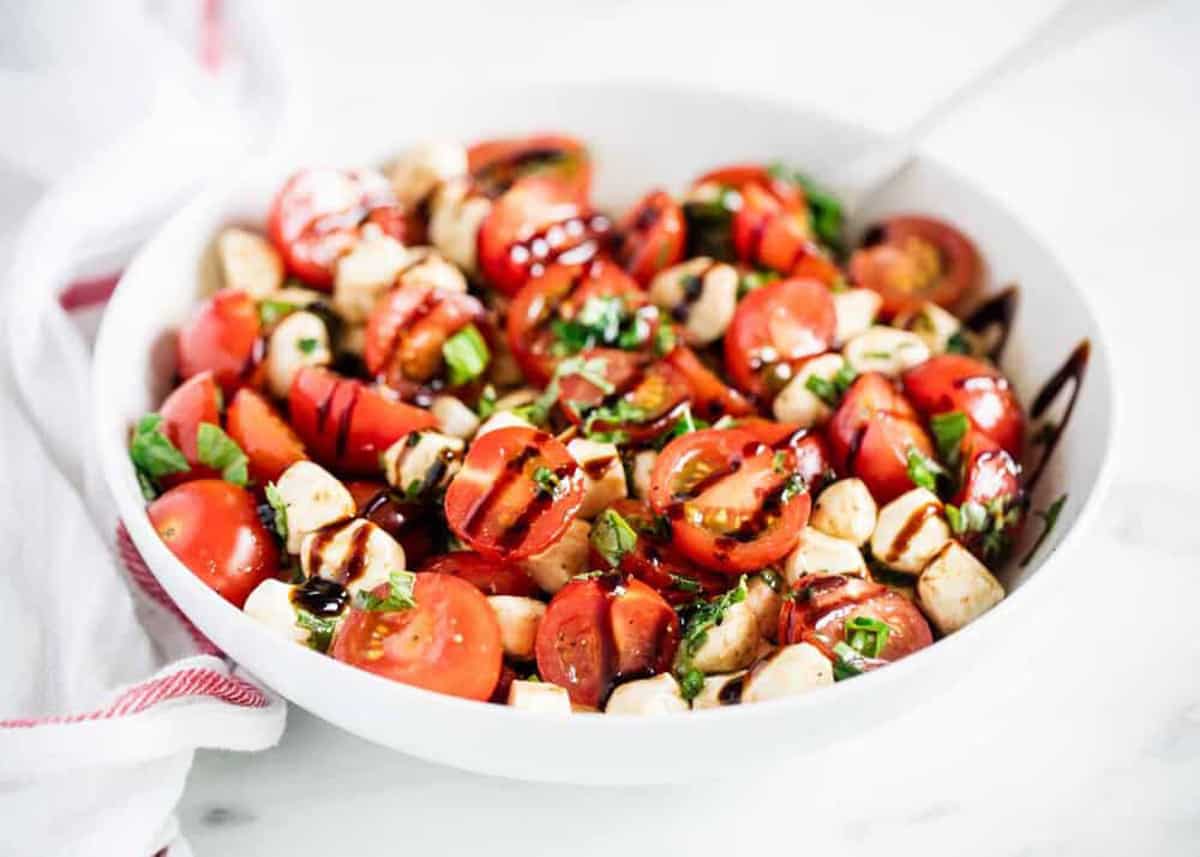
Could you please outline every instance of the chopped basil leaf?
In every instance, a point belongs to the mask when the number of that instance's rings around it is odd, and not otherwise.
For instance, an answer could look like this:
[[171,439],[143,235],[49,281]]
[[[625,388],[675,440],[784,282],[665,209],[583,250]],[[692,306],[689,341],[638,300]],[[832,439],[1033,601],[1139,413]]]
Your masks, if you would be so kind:
[[388,595],[381,597],[368,590],[361,590],[357,593],[356,606],[359,610],[375,612],[406,610],[416,606],[413,593],[417,575],[407,571],[394,571],[389,574]]
[[849,646],[867,658],[875,658],[879,656],[886,646],[889,634],[891,630],[888,624],[877,619],[860,615],[846,620],[844,624],[844,633],[845,639]]
[[909,477],[913,484],[926,489],[937,494],[937,477],[946,475],[946,471],[936,462],[923,454],[914,447],[910,447],[907,454],[907,470]]
[[244,487],[248,482],[248,459],[243,451],[219,426],[209,423],[201,423],[197,430],[197,454],[200,462],[221,472],[222,477],[225,481]]
[[540,466],[534,469],[532,477],[540,492],[544,493],[552,499],[556,499],[566,493],[571,487],[570,482],[563,479],[548,467]]
[[805,388],[816,396],[824,403],[831,408],[837,407],[840,398],[835,384],[831,381],[814,374],[808,377],[805,382]]
[[971,348],[969,343],[961,331],[957,331],[948,338],[946,345],[946,353],[971,355]]
[[477,413],[481,420],[486,419],[492,415],[496,411],[497,393],[494,386],[490,384],[485,386],[480,395],[477,406]]
[[268,482],[265,488],[265,496],[273,512],[273,524],[274,530],[281,539],[286,541],[288,534],[287,507],[274,482]]
[[309,633],[306,643],[309,647],[323,653],[328,650],[338,623],[336,618],[329,618],[319,617],[306,610],[297,609],[295,625]]
[[663,321],[656,330],[653,344],[655,353],[659,357],[665,356],[675,349],[677,342],[677,337],[673,325]]
[[679,681],[681,694],[684,699],[689,701],[693,699],[702,692],[706,679],[705,674],[697,668],[689,668],[679,676]]
[[939,457],[944,462],[951,467],[956,467],[961,457],[961,443],[969,428],[968,418],[962,411],[951,411],[934,415],[930,419],[930,427],[935,439]]
[[581,356],[575,356],[563,360],[558,364],[550,381],[535,401],[514,409],[514,413],[528,420],[535,425],[542,425],[548,420],[550,412],[558,400],[560,379],[572,375],[578,375],[599,389],[606,395],[613,391],[613,387],[605,375],[607,363],[603,357],[595,357],[586,359]]
[[983,533],[987,527],[988,519],[987,509],[980,503],[973,501],[967,501],[958,507],[948,503],[945,507],[947,518],[953,532],[957,535],[962,535],[970,533]]
[[1032,558],[1049,536],[1056,525],[1063,507],[1068,497],[1066,493],[1055,499],[1045,511],[1035,511],[1036,515],[1041,518],[1044,524],[1042,532],[1028,553],[1021,561],[1022,566],[1028,565]]
[[790,500],[799,495],[804,493],[809,489],[805,480],[799,473],[793,473],[788,479],[783,491],[780,496],[780,502],[786,505]]
[[709,629],[722,623],[725,614],[733,605],[745,601],[747,594],[747,578],[742,574],[737,585],[711,601],[700,599],[678,609],[684,618],[682,635],[676,658],[675,673],[683,686],[692,688],[690,697],[685,691],[684,698],[691,700],[703,685],[703,676],[701,672],[698,684],[692,675],[700,672],[692,665],[692,659],[706,640]]
[[589,348],[605,346],[633,350],[644,344],[650,337],[653,317],[657,315],[657,310],[651,307],[644,307],[632,312],[622,297],[615,296],[591,296],[572,319],[556,319],[551,324],[551,331],[555,341],[551,352],[561,356],[575,354]]
[[833,648],[833,669],[835,681],[840,681],[860,675],[864,672],[862,657],[860,653],[844,642],[838,642]]
[[258,304],[258,311],[260,322],[263,327],[271,327],[288,315],[300,308],[291,302],[269,299],[265,299]]
[[690,403],[684,405],[683,411],[672,427],[661,435],[655,442],[655,448],[662,449],[673,439],[710,426],[707,422],[694,418],[691,411]]
[[131,440],[129,453],[137,474],[138,482],[144,496],[149,500],[157,495],[158,479],[171,474],[190,471],[190,467],[185,457],[166,435],[162,428],[163,417],[156,413],[151,413],[142,417],[137,423]]
[[702,590],[701,584],[696,579],[673,573],[670,575],[674,588],[678,590],[694,594],[699,594]]
[[612,509],[607,509],[594,521],[589,540],[591,545],[608,563],[611,567],[616,568],[620,565],[624,557],[635,548],[638,536],[636,532],[620,514]]
[[737,296],[739,300],[757,288],[779,279],[778,275],[774,271],[764,270],[754,270],[744,273],[739,277],[737,289]]
[[[590,439],[599,440],[601,435],[606,433],[596,431],[596,424],[616,426],[626,423],[635,423],[643,421],[647,416],[647,411],[622,398],[609,405],[602,405],[590,410],[583,425],[583,433]],[[575,403],[571,403],[576,410],[586,410],[586,407],[581,407]],[[607,434],[615,433],[611,431]]]
[[449,370],[448,382],[452,386],[460,386],[469,382],[480,376],[489,364],[490,352],[480,332],[474,325],[470,324],[464,327],[444,342],[442,346],[443,357]]
[[772,461],[772,468],[775,473],[786,473],[787,453],[783,451],[776,451],[773,456]]
[[298,348],[303,354],[308,355],[313,353],[316,349],[319,343],[316,338],[306,337],[298,340],[297,345]]

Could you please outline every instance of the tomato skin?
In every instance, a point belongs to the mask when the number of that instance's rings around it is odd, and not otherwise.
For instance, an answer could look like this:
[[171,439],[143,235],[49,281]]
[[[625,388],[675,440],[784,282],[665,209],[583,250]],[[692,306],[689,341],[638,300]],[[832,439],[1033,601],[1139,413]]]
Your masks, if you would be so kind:
[[[417,606],[401,611],[363,611],[353,605],[333,641],[330,652],[334,658],[392,680],[433,691],[485,702],[492,694],[500,678],[503,652],[498,621],[483,595],[469,583],[448,574],[417,573],[412,596]],[[373,592],[386,597],[388,584],[382,584]]]
[[289,394],[289,412],[292,425],[313,456],[325,465],[348,473],[372,475],[379,471],[379,456],[396,441],[412,432],[436,427],[436,420],[428,411],[397,401],[355,379],[344,378],[322,368],[306,367],[295,375]]
[[616,256],[622,267],[642,286],[647,286],[656,274],[678,263],[683,259],[686,240],[686,228],[682,208],[665,190],[657,189],[648,193],[627,212],[617,226],[618,241]]
[[[759,570],[779,560],[794,548],[811,510],[811,495],[804,490],[783,499],[791,473],[797,464],[796,451],[784,445],[777,449],[766,443],[752,431],[735,428],[702,430],[677,437],[662,450],[653,469],[649,498],[652,509],[670,521],[676,549],[694,562],[715,571],[732,574]],[[776,466],[776,454],[782,452],[786,457],[783,467]],[[719,533],[707,522],[715,516]]]
[[903,383],[905,391],[915,407],[927,417],[950,411],[959,411],[965,414],[974,428],[1004,449],[1015,459],[1020,459],[1024,443],[1024,418],[1022,408],[1011,386],[1003,374],[986,362],[966,355],[946,354],[936,356],[905,373]]
[[658,592],[636,578],[626,578],[613,592],[610,607],[610,619],[617,658],[616,675],[622,678],[650,676],[670,670],[674,661],[680,638],[680,624],[676,612]]
[[805,360],[828,350],[833,342],[836,326],[836,316],[830,291],[824,284],[812,279],[796,278],[774,282],[755,289],[740,301],[725,337],[724,347],[727,370],[740,389],[754,396],[769,397],[782,387]]
[[834,470],[828,445],[822,436],[796,425],[777,422],[757,417],[751,417],[737,422],[736,427],[750,432],[764,443],[777,448],[784,445],[793,451],[795,458],[793,470],[803,479],[811,495],[816,495],[829,479]]
[[345,483],[355,502],[357,515],[368,519],[388,532],[404,549],[408,568],[417,568],[436,552],[436,533],[444,528],[444,524],[431,504],[402,500],[386,483],[364,480],[353,480]]
[[[374,171],[315,168],[300,171],[289,178],[273,199],[268,216],[268,234],[283,256],[288,271],[312,287],[328,291],[332,288],[334,269],[338,258],[351,250],[359,239],[359,224],[377,209],[395,206],[390,186],[382,175]],[[401,219],[377,214],[373,220],[388,233],[395,232]]]
[[229,435],[247,455],[250,478],[259,485],[276,480],[290,465],[307,458],[303,444],[289,425],[265,398],[249,388],[243,388],[236,393],[229,406],[226,417],[226,427]]
[[767,168],[760,164],[736,164],[715,169],[704,174],[693,183],[693,187],[707,183],[712,183],[732,187],[742,193],[746,185],[755,185],[772,196],[784,209],[792,211],[806,211],[807,203],[803,190],[797,183],[774,177]]
[[453,551],[433,558],[423,566],[422,571],[452,575],[466,580],[486,595],[535,597],[540,593],[540,589],[523,569],[511,563],[500,562],[470,551]]
[[477,142],[468,148],[468,170],[475,188],[486,196],[496,198],[520,181],[532,176],[554,179],[572,191],[580,201],[585,201],[590,191],[591,165],[587,148],[577,138],[556,134],[539,134],[530,137],[496,139]]
[[211,589],[239,609],[256,586],[279,571],[279,556],[275,541],[260,520],[254,496],[244,489],[218,479],[201,479],[190,481],[168,490],[149,505],[147,513],[153,526],[172,553]]
[[804,276],[830,286],[840,279],[840,271],[813,239],[809,213],[803,204],[798,208],[786,206],[759,184],[747,184],[741,190],[742,203],[732,220],[732,239],[738,259],[757,268],[768,268],[792,277]]
[[881,312],[885,319],[904,312],[915,311],[927,300],[951,309],[963,296],[977,289],[982,267],[977,248],[963,233],[945,222],[932,218],[916,216],[895,216],[867,231],[868,242],[852,255],[849,265],[850,277],[856,284],[879,292],[884,300]]
[[591,409],[604,403],[612,406],[619,402],[625,402],[640,410],[641,418],[636,420],[610,421],[592,418],[590,432],[624,432],[633,445],[648,442],[671,428],[679,418],[690,399],[690,390],[685,378],[668,363],[661,361],[651,363],[645,356],[615,349],[590,349],[580,353],[586,359],[602,359],[605,363],[605,378],[613,387],[613,393],[606,393],[581,376],[574,374],[566,375],[559,380],[559,405],[564,415],[578,426],[586,423]]
[[692,349],[683,345],[678,345],[663,360],[682,375],[690,389],[693,415],[711,422],[727,415],[735,417],[753,413],[755,408],[741,393],[725,384],[718,376],[704,365]]
[[[563,444],[544,432],[524,427],[511,427],[488,432],[471,445],[460,470],[447,488],[444,503],[449,528],[465,543],[478,552],[492,558],[514,560],[526,558],[545,549],[564,533],[580,508],[584,498],[583,472]],[[541,469],[548,470],[557,487],[552,494],[540,487],[534,476]]]
[[[987,509],[998,499],[1005,511],[1018,510],[1017,519],[1003,529],[1007,544],[1011,545],[1017,542],[1025,520],[1023,504],[1024,495],[1021,479],[1021,467],[1009,453],[989,438],[976,431],[971,431],[963,441],[962,452],[964,462],[962,484],[952,502],[959,507],[968,502],[976,503]],[[987,564],[1003,561],[1004,555],[989,556],[984,548],[985,542],[980,533],[972,531],[958,536],[961,542]]]
[[252,383],[262,356],[260,323],[256,303],[247,293],[236,289],[222,289],[206,300],[179,333],[177,347],[178,371],[181,378],[186,379],[205,371],[212,371],[216,380],[227,393],[244,384]]
[[191,469],[183,473],[171,474],[162,480],[164,485],[173,485],[193,479],[216,478],[220,475],[216,470],[201,463],[197,452],[197,431],[201,422],[220,426],[218,402],[220,393],[210,370],[191,377],[172,392],[158,410],[163,419],[163,431],[168,438],[184,455]]
[[879,584],[853,577],[838,575],[825,576],[809,575],[798,579],[793,588],[794,596],[785,600],[780,615],[778,637],[781,646],[809,641],[830,654],[835,645],[845,639],[845,621],[862,615],[884,622],[890,627],[888,638],[877,658],[866,660],[869,668],[885,662],[895,661],[931,644],[933,640],[929,624],[916,606],[905,597]]
[[571,580],[552,598],[538,628],[535,640],[535,652],[539,676],[566,689],[573,703],[598,708],[611,689],[616,667],[616,654],[610,621],[609,590],[597,580]]

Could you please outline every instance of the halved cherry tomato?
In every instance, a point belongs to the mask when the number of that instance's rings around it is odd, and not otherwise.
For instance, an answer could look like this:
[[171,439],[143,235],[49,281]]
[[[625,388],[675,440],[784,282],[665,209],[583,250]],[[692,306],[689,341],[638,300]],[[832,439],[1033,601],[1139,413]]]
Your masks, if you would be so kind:
[[613,349],[592,349],[581,353],[583,359],[603,361],[605,369],[604,377],[611,390],[602,389],[583,376],[575,373],[565,375],[559,379],[559,402],[564,414],[575,424],[586,424],[590,433],[622,433],[633,443],[641,443],[656,437],[673,426],[690,400],[690,391],[685,378],[670,365],[662,361],[651,363],[647,357]]
[[877,501],[884,504],[914,487],[908,472],[908,452],[913,448],[928,458],[933,456],[932,443],[912,406],[887,378],[877,373],[865,373],[854,381],[828,424],[827,434],[836,469],[842,476],[857,476],[864,481]]
[[566,689],[573,703],[598,708],[610,691],[616,670],[616,655],[610,618],[609,589],[597,580],[573,580],[556,593],[550,602],[538,628],[535,640],[535,651],[539,676]]
[[250,389],[244,388],[237,392],[229,406],[226,417],[226,425],[229,436],[240,446],[247,456],[250,476],[255,483],[262,485],[277,478],[291,465],[307,457],[302,443],[290,426],[264,397]]
[[837,267],[814,240],[808,210],[803,205],[798,209],[785,206],[773,195],[757,184],[748,184],[741,189],[741,205],[732,220],[732,240],[739,259],[757,268],[767,268],[791,277],[807,277],[831,286],[839,280],[841,275]]
[[850,276],[857,285],[877,291],[883,298],[882,314],[886,318],[903,312],[916,310],[928,300],[950,309],[965,295],[973,291],[980,281],[981,264],[978,252],[973,244],[962,232],[942,221],[922,216],[895,216],[866,231],[862,247],[852,255],[849,265]]
[[[315,288],[328,290],[332,287],[334,267],[338,258],[351,250],[358,240],[360,224],[378,209],[394,207],[395,203],[389,182],[376,171],[315,168],[300,171],[288,179],[273,200],[268,217],[268,234],[282,254],[289,272]],[[387,231],[397,229],[402,220],[377,214],[374,221]]]
[[829,288],[812,279],[788,279],[762,286],[750,292],[738,305],[725,338],[725,364],[734,381],[743,391],[756,396],[770,396],[782,388],[805,360],[829,349],[836,331],[836,316]]
[[364,361],[369,372],[408,398],[421,386],[444,374],[443,343],[468,324],[481,322],[486,312],[478,299],[465,293],[416,284],[391,289],[380,298],[367,321],[364,350]]
[[670,669],[674,661],[680,638],[680,624],[676,612],[658,592],[636,578],[626,578],[613,591],[610,607],[610,616],[614,645],[617,654],[616,675],[621,678],[652,676]]
[[263,354],[259,317],[255,301],[242,290],[222,289],[205,301],[189,321],[181,328],[178,338],[178,374],[185,379],[211,369],[216,380],[227,393],[244,384],[252,383]]
[[507,295],[515,295],[530,278],[540,276],[554,261],[568,264],[583,263],[595,258],[607,242],[612,225],[606,217],[590,212],[580,201],[574,189],[552,179],[535,176],[524,179],[501,196],[493,205],[480,230],[478,237],[478,253],[481,270],[492,286]]
[[804,482],[814,497],[829,479],[833,473],[832,459],[826,442],[821,436],[797,425],[777,422],[758,417],[750,417],[737,421],[736,427],[750,432],[765,444],[774,448],[787,447],[793,451],[795,458],[793,470]]
[[449,574],[466,580],[486,595],[534,597],[539,594],[539,588],[524,570],[517,565],[482,556],[471,551],[454,551],[434,558],[423,567],[422,571]]
[[[528,379],[537,384],[547,384],[559,359],[579,350],[577,339],[563,339],[562,327],[571,325],[591,299],[619,298],[618,324],[607,327],[599,337],[589,334],[583,347],[616,346],[623,335],[632,335],[628,350],[645,351],[650,348],[659,322],[657,310],[634,281],[610,260],[598,259],[588,263],[571,265],[561,264],[550,265],[542,275],[530,280],[519,292],[508,309],[506,327],[508,345]],[[589,330],[595,330],[599,325],[589,325]],[[581,333],[572,327],[571,333]]]
[[[395,611],[368,611],[352,607],[335,637],[330,654],[338,660],[395,681],[443,693],[481,701],[489,699],[500,678],[503,651],[498,620],[484,596],[472,585],[452,575],[417,573],[413,593],[414,607]],[[382,597],[387,596],[388,584],[381,584],[374,593]]]
[[835,645],[845,639],[845,623],[860,615],[885,623],[889,629],[886,642],[876,657],[865,660],[869,667],[897,660],[931,644],[933,640],[929,625],[916,606],[905,597],[878,584],[854,577],[838,575],[823,576],[809,575],[796,580],[792,597],[785,600],[779,619],[779,641],[781,645],[809,642],[830,653]]
[[511,427],[490,432],[477,439],[469,449],[462,468],[448,486],[444,503],[449,526],[455,534],[473,549],[490,557],[516,560],[538,553],[560,537],[574,518],[584,499],[583,473],[563,444],[544,432],[524,427]]
[[670,442],[661,452],[653,469],[649,498],[653,510],[669,519],[677,548],[695,562],[713,570],[734,574],[761,569],[782,558],[794,547],[811,510],[811,498],[803,483],[794,479],[797,457],[786,438],[775,446],[765,443],[750,430],[736,429],[707,429],[683,435]]
[[444,531],[444,524],[434,507],[426,503],[404,501],[385,483],[361,480],[353,480],[345,483],[355,502],[357,515],[368,519],[388,532],[404,548],[407,566],[411,568],[419,567],[436,552],[437,534]]
[[173,554],[208,586],[236,607],[241,608],[249,594],[264,580],[278,573],[279,558],[275,540],[260,520],[255,499],[249,491],[218,479],[198,479],[173,487],[150,504],[147,513],[156,531]]
[[436,427],[436,421],[430,412],[389,398],[382,390],[370,387],[360,381],[343,377],[322,368],[306,367],[295,376],[289,392],[289,412],[292,425],[309,450],[318,460],[335,469],[350,473],[373,474],[379,471],[379,456],[398,440],[412,432]]
[[1001,538],[986,538],[978,531],[970,530],[957,536],[964,545],[987,563],[993,564],[1004,559],[1008,549],[1016,542],[1024,523],[1023,490],[1021,484],[1021,467],[1008,452],[982,433],[971,430],[962,443],[963,468],[962,483],[953,501],[960,509],[968,502],[982,506],[991,518],[989,525],[990,532],[1001,534]]
[[683,376],[691,392],[690,398],[694,415],[710,422],[727,415],[735,417],[753,413],[755,408],[741,393],[725,384],[715,373],[704,365],[693,350],[683,345],[678,345],[663,359]]
[[491,198],[497,198],[519,181],[531,176],[551,178],[571,189],[581,202],[586,201],[590,189],[591,167],[589,155],[584,145],[577,139],[566,135],[542,134],[524,138],[511,138],[483,141],[473,144],[468,150],[468,169],[473,183],[478,191]]
[[187,460],[191,469],[183,473],[173,474],[163,479],[163,484],[170,485],[194,479],[220,477],[218,471],[200,462],[197,447],[197,431],[201,422],[220,426],[219,399],[220,391],[210,370],[191,377],[170,394],[158,410],[163,419],[163,430],[168,439],[178,448]]
[[905,391],[915,407],[927,417],[951,411],[960,411],[966,415],[974,428],[994,441],[1016,458],[1020,458],[1024,436],[1024,418],[1020,403],[1007,379],[991,365],[974,357],[956,354],[938,355],[905,373],[903,380]]
[[624,269],[643,286],[648,285],[654,275],[682,261],[686,239],[686,228],[681,206],[664,190],[654,190],[642,198],[626,213],[617,226],[618,242],[616,249],[616,257]]

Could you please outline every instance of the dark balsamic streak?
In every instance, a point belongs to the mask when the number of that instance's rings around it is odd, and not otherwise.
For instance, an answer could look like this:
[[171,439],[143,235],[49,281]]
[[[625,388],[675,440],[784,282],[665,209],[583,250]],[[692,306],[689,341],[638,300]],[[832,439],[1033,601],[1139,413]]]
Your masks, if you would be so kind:
[[1031,492],[1041,477],[1073,413],[1082,385],[1090,357],[1090,340],[1084,339],[1076,346],[1063,365],[1040,389],[1030,409],[1030,417],[1036,420],[1043,416],[1057,398],[1068,382],[1073,381],[1069,400],[1061,420],[1050,428],[1050,434],[1042,446],[1041,456],[1026,485],[1026,490]]
[[986,301],[963,320],[963,326],[976,334],[983,334],[989,327],[998,326],[1001,332],[986,356],[994,362],[999,361],[1007,343],[1018,304],[1018,286],[1012,285]]

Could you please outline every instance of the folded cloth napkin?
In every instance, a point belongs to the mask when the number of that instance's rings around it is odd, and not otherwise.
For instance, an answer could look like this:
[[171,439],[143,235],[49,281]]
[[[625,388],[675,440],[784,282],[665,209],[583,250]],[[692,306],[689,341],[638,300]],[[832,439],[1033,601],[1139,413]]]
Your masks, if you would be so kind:
[[[294,93],[283,71],[283,23],[270,6],[249,2],[227,9],[214,0],[151,4],[126,0],[93,7],[31,1],[14,18],[34,18],[39,31],[70,21],[70,31],[99,33],[84,64],[105,72],[89,82],[85,67],[0,68],[0,93],[6,114],[35,117],[0,145],[0,166],[38,183],[56,179],[17,235],[2,298],[4,310],[0,371],[0,683],[0,855],[186,856],[173,813],[196,747],[255,751],[275,744],[284,727],[285,705],[280,698],[240,671],[190,624],[149,573],[116,518],[92,455],[89,349],[95,322],[121,265],[157,222],[203,179],[247,156],[267,151],[291,126]],[[69,109],[39,126],[38,105],[53,97]],[[104,126],[96,99],[130,121],[115,131]],[[43,152],[52,151],[67,163],[46,164]],[[75,151],[59,138],[73,136]],[[92,106],[71,113],[74,102]]]

